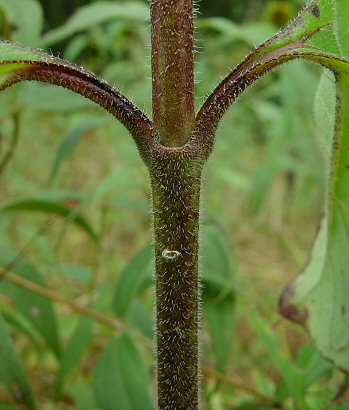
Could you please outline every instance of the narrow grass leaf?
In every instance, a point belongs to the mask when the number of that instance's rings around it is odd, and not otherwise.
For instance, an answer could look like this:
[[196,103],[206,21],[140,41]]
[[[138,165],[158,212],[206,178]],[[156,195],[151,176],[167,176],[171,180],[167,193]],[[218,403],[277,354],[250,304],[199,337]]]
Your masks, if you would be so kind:
[[29,45],[32,47],[38,47],[40,42],[40,38],[43,26],[43,13],[41,5],[39,1],[35,0],[0,0],[0,9],[5,16],[8,25],[17,28],[9,33],[11,38],[10,39],[14,41]]
[[0,371],[0,381],[2,381],[14,398],[15,400],[25,404],[28,410],[34,410],[35,408],[33,394],[25,371],[18,357],[1,315],[0,316],[0,364],[1,362]]
[[152,246],[147,246],[138,252],[127,265],[122,272],[116,286],[114,300],[114,310],[118,317],[125,318],[128,312],[133,298],[139,291],[145,280],[151,276],[152,269],[153,253]]
[[204,289],[203,287],[204,316],[207,320],[213,345],[213,349],[216,359],[217,367],[220,371],[224,370],[229,361],[229,356],[232,348],[233,332],[233,322],[235,302],[233,289],[234,283],[234,268],[231,263],[222,235],[216,227],[210,225],[203,227],[202,238],[203,255],[202,260],[203,275]]
[[42,45],[46,46],[50,46],[67,38],[81,31],[89,29],[98,24],[117,19],[144,22],[149,18],[146,6],[142,3],[138,2],[116,3],[101,1],[101,2],[89,4],[79,8],[64,25],[47,33],[43,38]]
[[233,342],[234,322],[233,320],[234,316],[235,300],[230,296],[223,299],[224,300],[215,299],[205,294],[203,298],[204,310],[204,316],[208,323],[214,352],[216,359],[217,370],[224,373],[226,367],[229,363],[229,358],[232,350]]
[[204,292],[208,292],[214,296],[233,294],[233,288],[234,266],[232,266],[225,242],[222,234],[217,227],[210,225],[204,225],[202,229],[202,260],[201,262],[203,274]]
[[[60,355],[60,346],[58,334],[58,326],[55,313],[51,301],[43,297],[10,282],[6,281],[6,273],[0,284],[0,292],[10,297],[12,304],[38,331],[46,342],[49,347],[58,358]],[[44,280],[40,274],[33,265],[22,256],[10,269],[16,274],[41,286],[45,286]],[[5,268],[10,265],[16,260],[18,253],[6,246],[0,246],[0,265]]]
[[74,150],[78,144],[82,135],[87,131],[93,130],[97,128],[102,126],[106,121],[105,116],[93,116],[90,115],[85,117],[74,127],[68,132],[66,136],[58,147],[53,165],[50,173],[49,182],[50,185],[53,182],[62,164]]
[[55,386],[55,396],[57,400],[60,397],[64,384],[68,376],[72,371],[82,356],[86,351],[90,345],[92,341],[93,334],[92,333],[92,320],[88,318],[82,318],[77,327],[73,333],[66,347],[63,352],[60,362],[60,366],[57,375]]
[[149,374],[143,357],[137,347],[132,337],[127,334],[124,334],[113,341],[110,345],[101,355],[96,366],[94,373],[94,387],[97,401],[99,406],[104,410],[154,410],[149,390]]
[[41,344],[38,335],[34,332],[33,328],[25,319],[20,316],[15,312],[8,310],[4,310],[0,308],[0,313],[7,324],[8,324],[16,328],[21,333],[27,336],[36,347],[40,350]]
[[36,198],[28,198],[22,198],[3,204],[0,208],[0,212],[14,213],[33,212],[39,212],[53,214],[63,218],[70,222],[70,221],[76,225],[81,229],[99,246],[99,237],[90,224],[74,207],[70,207],[67,200],[67,205],[62,201],[51,200],[50,198],[46,199],[44,197]]

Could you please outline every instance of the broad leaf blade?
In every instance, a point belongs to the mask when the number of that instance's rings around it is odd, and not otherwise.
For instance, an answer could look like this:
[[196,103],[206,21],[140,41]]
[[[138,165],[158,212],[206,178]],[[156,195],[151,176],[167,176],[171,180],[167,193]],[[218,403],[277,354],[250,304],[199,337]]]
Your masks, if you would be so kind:
[[33,410],[35,409],[34,398],[25,371],[20,362],[9,335],[4,322],[0,314],[0,364],[1,362],[0,371],[0,381],[4,383],[15,399],[20,397],[20,401],[26,404],[26,408]]
[[326,201],[324,222],[315,245],[310,263],[304,274],[284,291],[281,303],[281,310],[284,315],[300,322],[307,326],[319,350],[339,367],[349,371],[349,251],[349,183],[348,179],[349,163],[349,61],[344,58],[349,55],[347,29],[348,6],[346,0],[314,0],[307,5],[295,20],[284,29],[256,49],[222,81],[204,103],[197,116],[196,128],[191,142],[196,144],[201,143],[206,147],[205,155],[209,155],[213,145],[215,133],[220,119],[232,103],[249,85],[268,72],[286,62],[299,58],[318,63],[334,72],[336,89],[335,132],[332,142],[332,150],[329,171],[329,184]]
[[[333,23],[328,27],[329,35],[325,38],[326,32],[324,31],[321,38],[313,38],[317,46],[336,53],[336,57],[315,54],[310,58],[330,68],[335,73],[335,83],[331,84],[329,80],[322,77],[316,98],[315,115],[318,128],[321,132],[329,183],[326,196],[324,217],[312,251],[310,261],[304,272],[285,289],[280,300],[280,311],[287,317],[306,326],[309,330],[320,352],[343,370],[349,371],[349,252],[349,133],[349,73],[348,62],[339,58],[349,56],[349,50],[347,18],[349,14],[347,2],[340,0],[335,1],[319,0],[317,4],[320,13],[327,16]],[[336,96],[336,110],[328,105],[334,100],[334,84]],[[330,138],[331,127],[335,134]]]
[[349,76],[337,75],[337,103],[335,132],[330,170],[330,180],[326,203],[326,213],[319,233],[314,246],[311,259],[304,273],[286,288],[281,299],[281,312],[286,316],[306,326],[310,331],[320,351],[340,368],[349,371],[349,276],[348,272],[349,260],[349,146],[349,139],[347,133],[349,126]]

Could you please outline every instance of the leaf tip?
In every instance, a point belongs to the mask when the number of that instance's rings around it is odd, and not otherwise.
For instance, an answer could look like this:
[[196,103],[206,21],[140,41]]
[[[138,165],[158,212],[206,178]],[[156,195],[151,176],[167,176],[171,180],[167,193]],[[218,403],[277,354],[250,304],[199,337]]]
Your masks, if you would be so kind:
[[280,297],[278,310],[281,315],[287,319],[306,327],[307,322],[309,313],[307,308],[298,306],[294,303],[293,299],[295,288],[294,290],[295,283],[291,281],[283,291]]

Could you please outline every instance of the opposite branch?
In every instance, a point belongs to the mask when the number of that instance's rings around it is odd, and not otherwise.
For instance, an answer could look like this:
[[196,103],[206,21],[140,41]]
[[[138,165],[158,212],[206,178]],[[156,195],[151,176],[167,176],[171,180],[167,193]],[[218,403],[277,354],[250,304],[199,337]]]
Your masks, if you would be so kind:
[[143,158],[147,157],[154,143],[154,138],[153,125],[146,115],[127,98],[106,82],[81,68],[62,59],[56,58],[39,51],[24,47],[18,44],[14,45],[7,42],[0,42],[0,53],[2,57],[0,63],[0,91],[18,82],[28,80],[40,81],[49,83],[67,88],[95,102],[115,116],[130,132]]
[[[321,26],[301,38],[274,49],[266,50],[265,46],[268,42],[263,44],[253,52],[226,77],[223,80],[208,97],[199,111],[196,118],[196,125],[190,145],[201,145],[207,159],[212,150],[216,131],[219,123],[225,113],[234,101],[254,82],[267,73],[286,62],[301,58],[315,61],[325,66],[329,66],[328,61],[328,56],[318,53],[318,50],[305,43],[325,26]],[[265,53],[260,53],[265,49]]]

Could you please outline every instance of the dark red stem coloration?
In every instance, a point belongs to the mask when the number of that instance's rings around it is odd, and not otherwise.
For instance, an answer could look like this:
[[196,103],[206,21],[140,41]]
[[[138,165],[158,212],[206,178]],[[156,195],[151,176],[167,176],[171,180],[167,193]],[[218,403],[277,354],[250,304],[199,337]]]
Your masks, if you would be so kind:
[[95,102],[112,114],[127,128],[133,137],[143,158],[150,151],[154,141],[153,125],[146,115],[133,104],[124,96],[103,80],[99,79],[92,74],[80,68],[70,64],[64,65],[31,61],[12,61],[11,64],[18,63],[23,63],[28,67],[19,71],[18,74],[9,76],[7,81],[2,83],[1,90],[9,86],[23,80],[32,80],[45,82],[63,87],[71,90]]
[[190,138],[194,125],[195,118],[194,97],[194,68],[193,11],[193,0],[153,0],[151,4],[152,55],[152,91],[153,121],[162,145],[170,147],[179,147],[184,145]]

